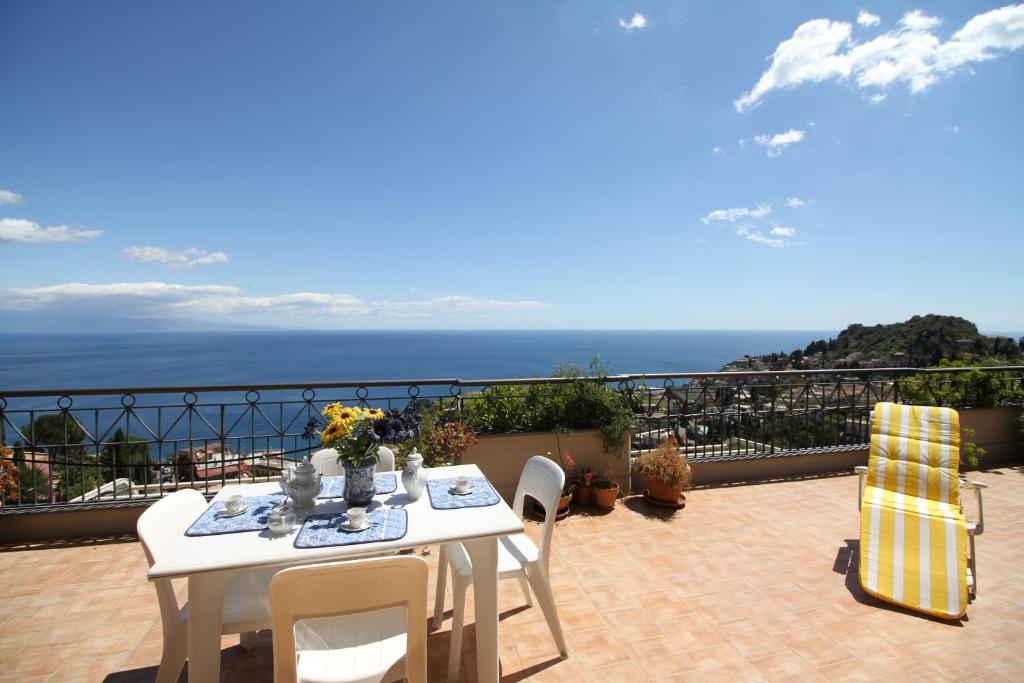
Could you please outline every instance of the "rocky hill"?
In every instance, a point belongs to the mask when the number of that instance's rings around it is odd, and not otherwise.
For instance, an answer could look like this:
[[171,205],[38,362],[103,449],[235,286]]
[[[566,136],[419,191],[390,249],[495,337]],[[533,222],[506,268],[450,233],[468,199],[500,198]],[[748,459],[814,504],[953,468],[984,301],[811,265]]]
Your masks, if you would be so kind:
[[944,359],[969,363],[988,363],[993,362],[1020,363],[1024,357],[1024,338],[1017,340],[1007,337],[981,335],[974,323],[960,317],[929,314],[893,324],[868,326],[851,324],[834,339],[812,341],[805,349],[742,358],[726,366],[725,370],[761,370],[887,367],[926,367],[936,365]]

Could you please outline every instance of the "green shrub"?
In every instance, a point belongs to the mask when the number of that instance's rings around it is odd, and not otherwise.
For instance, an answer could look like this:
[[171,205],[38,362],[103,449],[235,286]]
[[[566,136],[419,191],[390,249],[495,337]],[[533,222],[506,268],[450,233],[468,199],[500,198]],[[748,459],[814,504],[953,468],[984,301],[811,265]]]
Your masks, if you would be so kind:
[[500,385],[481,392],[467,393],[464,397],[462,420],[477,431],[501,433],[517,431],[564,431],[580,429],[594,429],[601,432],[604,449],[615,452],[624,444],[627,432],[633,427],[633,412],[621,393],[608,386],[604,379],[607,375],[596,356],[591,365],[591,377],[587,377],[580,366],[562,364],[555,372],[555,376],[571,380],[557,384]]

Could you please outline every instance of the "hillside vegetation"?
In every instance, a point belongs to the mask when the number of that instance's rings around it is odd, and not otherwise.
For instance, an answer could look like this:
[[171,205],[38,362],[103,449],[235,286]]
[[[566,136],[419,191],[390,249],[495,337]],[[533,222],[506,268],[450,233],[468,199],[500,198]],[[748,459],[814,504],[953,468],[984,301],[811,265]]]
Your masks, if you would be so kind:
[[888,367],[925,367],[937,365],[943,360],[977,364],[1018,363],[1024,358],[1024,338],[1017,340],[1007,337],[981,335],[973,322],[960,317],[929,314],[893,324],[868,326],[851,324],[834,339],[812,341],[805,349],[743,358],[725,367],[729,370]]

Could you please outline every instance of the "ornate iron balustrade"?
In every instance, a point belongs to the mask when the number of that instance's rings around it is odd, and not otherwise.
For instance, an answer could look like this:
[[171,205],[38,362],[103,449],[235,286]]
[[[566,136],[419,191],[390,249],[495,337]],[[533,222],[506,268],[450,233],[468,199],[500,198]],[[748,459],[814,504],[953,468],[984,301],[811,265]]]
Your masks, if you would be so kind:
[[[8,512],[65,506],[145,502],[186,486],[210,493],[228,482],[276,478],[282,467],[316,449],[315,443],[302,438],[307,422],[334,401],[371,407],[421,410],[427,406],[439,407],[455,418],[475,414],[471,402],[522,400],[518,395],[499,392],[498,387],[519,386],[530,389],[533,402],[555,394],[559,386],[579,382],[600,382],[624,400],[635,415],[629,444],[633,453],[653,447],[671,435],[692,460],[765,457],[811,450],[848,448],[865,444],[869,438],[869,414],[875,402],[885,400],[960,406],[979,404],[979,386],[986,403],[1021,403],[1024,366],[988,368],[813,370],[477,380],[445,379],[222,386],[104,388],[57,390],[0,391],[0,444],[10,447],[21,474],[3,509]],[[507,429],[530,430],[530,423],[502,425]],[[479,432],[494,425],[473,424]]]

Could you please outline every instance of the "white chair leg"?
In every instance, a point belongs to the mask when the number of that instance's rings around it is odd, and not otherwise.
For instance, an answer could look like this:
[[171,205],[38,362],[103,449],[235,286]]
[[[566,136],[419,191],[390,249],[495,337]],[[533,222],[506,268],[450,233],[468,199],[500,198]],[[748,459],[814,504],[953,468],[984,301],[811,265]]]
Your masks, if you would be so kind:
[[250,650],[257,646],[258,633],[255,631],[248,631],[240,634],[240,647],[244,650]]
[[567,648],[547,575],[543,568],[533,563],[526,568],[530,586],[536,596],[557,646],[559,652],[563,659],[568,656]]
[[438,570],[436,583],[435,602],[432,623],[432,627],[436,629],[440,628],[443,621],[444,602],[447,578],[448,563],[443,543],[439,548]]
[[175,633],[164,637],[164,644],[160,663],[156,678],[156,683],[174,683],[178,680],[187,658],[187,632],[183,623],[180,628],[175,628]]
[[453,574],[453,615],[447,678],[449,682],[457,681],[459,676],[466,596],[469,583]]
[[517,578],[528,607],[533,607],[534,603],[533,598],[528,579],[525,574],[520,574]]

